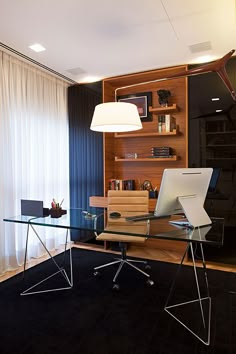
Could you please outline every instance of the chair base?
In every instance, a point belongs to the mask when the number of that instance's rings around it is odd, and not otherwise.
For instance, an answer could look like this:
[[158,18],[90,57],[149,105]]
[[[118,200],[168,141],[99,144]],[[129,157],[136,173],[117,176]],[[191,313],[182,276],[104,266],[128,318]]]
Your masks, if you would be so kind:
[[147,265],[147,262],[145,261],[139,261],[128,259],[124,259],[120,258],[120,259],[114,261],[100,266],[94,268],[95,274],[96,272],[96,271],[102,268],[103,268],[116,264],[120,263],[119,264],[119,266],[117,270],[113,279],[114,284],[115,283],[118,276],[121,270],[125,263],[126,264],[130,266],[138,271],[144,275],[148,278],[150,278],[150,275],[145,272],[131,263],[132,262],[137,262],[142,263]]
[[119,264],[119,266],[117,270],[113,279],[114,289],[118,289],[118,285],[116,283],[117,278],[123,267],[125,263],[142,274],[148,278],[147,283],[147,284],[151,286],[155,283],[150,279],[150,275],[139,268],[133,264],[131,263],[140,263],[144,264],[149,270],[152,267],[148,266],[148,262],[146,261],[139,260],[129,259],[126,258],[126,246],[124,243],[120,243],[120,247],[122,252],[121,258],[117,258],[113,261],[99,266],[94,268],[94,276],[100,275],[99,274],[98,270],[115,264]]

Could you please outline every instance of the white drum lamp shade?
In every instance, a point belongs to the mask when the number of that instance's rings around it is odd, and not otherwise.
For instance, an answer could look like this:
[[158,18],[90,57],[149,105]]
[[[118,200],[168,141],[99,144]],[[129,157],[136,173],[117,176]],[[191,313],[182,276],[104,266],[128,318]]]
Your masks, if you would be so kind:
[[142,129],[142,125],[136,104],[121,102],[106,102],[108,103],[103,103],[96,106],[94,112],[90,128],[91,130],[101,132],[118,132],[133,131],[137,130]]

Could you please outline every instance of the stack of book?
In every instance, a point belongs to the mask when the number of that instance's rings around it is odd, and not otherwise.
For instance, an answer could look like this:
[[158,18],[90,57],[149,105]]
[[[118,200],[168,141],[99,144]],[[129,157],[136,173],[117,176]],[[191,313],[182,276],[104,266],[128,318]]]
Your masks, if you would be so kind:
[[110,179],[109,182],[109,190],[135,190],[135,180],[126,180],[114,179]]
[[152,147],[151,150],[152,157],[157,158],[168,158],[173,156],[173,152],[171,147],[165,146],[161,146],[163,147]]
[[176,128],[176,121],[175,117],[174,117],[169,114],[164,114],[166,115],[159,115],[158,118],[158,131],[159,133],[166,132],[171,132],[175,130]]

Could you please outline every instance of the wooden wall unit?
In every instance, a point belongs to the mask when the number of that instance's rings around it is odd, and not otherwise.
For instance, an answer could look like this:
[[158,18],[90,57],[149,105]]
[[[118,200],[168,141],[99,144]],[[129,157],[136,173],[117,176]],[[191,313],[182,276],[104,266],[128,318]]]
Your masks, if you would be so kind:
[[[139,189],[141,183],[145,180],[150,180],[153,186],[159,190],[162,173],[165,168],[174,168],[187,167],[188,161],[187,150],[188,123],[187,114],[188,110],[187,103],[187,78],[180,78],[150,83],[146,82],[156,80],[181,71],[187,70],[187,66],[176,67],[133,74],[110,78],[103,81],[103,102],[115,101],[115,92],[117,89],[117,96],[129,95],[144,92],[152,92],[152,107],[149,108],[152,113],[152,121],[148,122],[143,122],[143,129],[134,132],[122,133],[104,133],[104,196],[107,195],[109,179],[135,179],[135,189]],[[177,133],[158,133],[158,115],[169,113],[175,117],[178,128]],[[169,146],[173,148],[175,157],[167,159],[147,158],[145,157],[151,154],[151,146]],[[169,101],[169,107],[165,108],[161,108],[158,100],[157,90],[166,89],[172,92]],[[127,153],[137,153],[138,159],[126,159],[124,158]],[[143,83],[145,84],[127,88],[119,89],[121,87]],[[151,204],[155,205],[155,201]]]
[[[146,180],[150,180],[153,186],[159,190],[164,168],[179,168],[188,166],[188,108],[187,104],[188,100],[188,89],[187,85],[188,81],[187,77],[155,82],[147,83],[187,69],[187,66],[179,66],[160,70],[156,70],[111,78],[103,80],[103,102],[110,102],[115,101],[115,93],[117,90],[117,97],[121,96],[139,93],[151,92],[152,100],[152,106],[149,108],[152,113],[152,121],[143,122],[143,129],[135,132],[119,133],[103,133],[104,153],[104,198],[95,196],[90,198],[90,206],[97,206],[106,207],[106,199],[110,179],[131,179],[135,180],[135,189],[139,189],[141,184]],[[160,250],[160,251],[167,250],[181,256],[186,246],[184,242],[177,242],[152,239],[145,243],[143,247]],[[158,115],[170,113],[176,118],[177,131],[173,133],[158,133]],[[150,156],[152,146],[169,146],[174,149],[174,158],[159,159],[142,157],[149,154]],[[171,96],[169,99],[169,107],[165,108],[161,108],[158,100],[157,90],[164,89],[171,91]],[[152,230],[158,233],[170,229],[166,219],[151,223]],[[137,153],[138,158],[134,159],[130,159],[124,158],[127,153]],[[156,199],[150,199],[150,210],[154,210],[156,203]],[[143,83],[144,84],[128,88],[116,89],[126,86]]]

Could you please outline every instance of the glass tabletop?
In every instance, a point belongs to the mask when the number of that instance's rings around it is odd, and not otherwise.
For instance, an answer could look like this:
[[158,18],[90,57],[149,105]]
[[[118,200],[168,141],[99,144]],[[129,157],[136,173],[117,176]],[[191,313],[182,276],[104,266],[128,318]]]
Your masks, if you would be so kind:
[[[98,233],[102,232],[111,233],[109,230],[104,230],[103,222],[98,222],[103,214],[96,208],[90,208],[87,212],[82,209],[68,209],[65,214],[58,218],[52,218],[51,216],[43,217],[37,217],[20,215],[3,219],[4,221],[18,223],[60,228],[75,230],[80,230],[95,231]],[[142,233],[139,233],[136,228],[135,233],[130,226],[130,224],[125,233],[126,235],[151,238],[172,240],[190,242],[205,243],[217,245],[222,245],[224,237],[224,218],[212,218],[212,225],[192,229],[184,227],[171,226],[170,231],[157,233],[152,231],[147,235]],[[112,230],[112,233],[120,235],[124,234],[124,228],[121,232],[117,227],[117,231]],[[131,222],[135,225],[138,225],[138,222]]]
[[[70,229],[94,231],[96,225],[95,221],[101,214],[95,209],[97,208],[92,208],[88,211],[81,208],[75,208],[71,209],[67,209],[65,214],[58,217],[53,217],[49,216],[41,217],[22,215],[13,216],[13,217],[4,218],[3,221],[10,222],[43,226]],[[99,228],[102,232],[103,228],[100,224]]]

